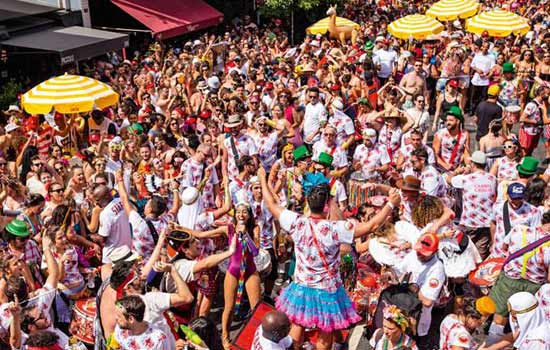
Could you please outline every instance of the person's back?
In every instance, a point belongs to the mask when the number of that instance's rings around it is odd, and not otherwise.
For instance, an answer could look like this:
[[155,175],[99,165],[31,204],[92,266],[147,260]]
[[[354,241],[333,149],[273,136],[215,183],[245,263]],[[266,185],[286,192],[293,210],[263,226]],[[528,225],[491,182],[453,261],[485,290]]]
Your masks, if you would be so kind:
[[123,205],[120,199],[116,198],[111,201],[103,210],[100,215],[98,235],[105,237],[105,242],[102,255],[104,264],[110,262],[108,257],[115,248],[125,245],[132,246],[132,238],[130,230],[130,226],[128,217],[124,211]]
[[483,136],[487,134],[489,130],[489,126],[490,122],[496,119],[500,119],[502,116],[502,108],[495,102],[491,100],[487,100],[480,103],[477,107],[475,113],[477,117],[477,136],[478,140]]

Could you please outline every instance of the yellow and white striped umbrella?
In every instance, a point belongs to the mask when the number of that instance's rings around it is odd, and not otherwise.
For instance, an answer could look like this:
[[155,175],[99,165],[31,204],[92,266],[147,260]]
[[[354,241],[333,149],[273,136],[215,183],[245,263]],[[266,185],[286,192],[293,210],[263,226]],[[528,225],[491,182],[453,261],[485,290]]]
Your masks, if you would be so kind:
[[436,20],[430,17],[423,15],[415,14],[406,16],[392,22],[388,27],[388,32],[395,37],[401,39],[407,39],[414,38],[412,39],[422,40],[431,35],[438,34],[444,30],[444,26]]
[[[330,17],[327,17],[315,23],[306,29],[306,33],[311,34],[319,34],[323,35],[327,33],[329,26]],[[358,30],[360,29],[360,25],[348,19],[341,17],[336,17],[336,27],[353,27]]]
[[530,29],[529,25],[526,19],[511,12],[498,9],[491,11],[481,13],[467,20],[466,21],[466,30],[479,35],[486,31],[490,36],[497,37],[505,37],[512,34],[519,35],[525,35]]
[[34,87],[23,95],[21,101],[22,106],[25,111],[30,114],[45,114],[49,113],[54,109],[58,112],[64,114],[87,112],[95,108],[101,109],[116,104],[119,99],[119,95],[108,85],[91,78],[82,76],[70,75],[66,74],[45,81]]
[[455,20],[459,18],[468,18],[475,15],[479,11],[480,4],[474,0],[441,0],[432,5],[430,9],[425,14],[430,17],[436,18],[441,21],[450,21]]

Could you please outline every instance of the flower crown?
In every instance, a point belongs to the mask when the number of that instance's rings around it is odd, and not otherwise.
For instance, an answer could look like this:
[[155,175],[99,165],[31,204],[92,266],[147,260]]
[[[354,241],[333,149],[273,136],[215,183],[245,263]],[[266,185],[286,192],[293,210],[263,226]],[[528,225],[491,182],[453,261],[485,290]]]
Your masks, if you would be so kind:
[[383,309],[383,318],[394,322],[400,327],[403,332],[407,329],[409,325],[409,321],[398,307],[394,305],[389,305]]

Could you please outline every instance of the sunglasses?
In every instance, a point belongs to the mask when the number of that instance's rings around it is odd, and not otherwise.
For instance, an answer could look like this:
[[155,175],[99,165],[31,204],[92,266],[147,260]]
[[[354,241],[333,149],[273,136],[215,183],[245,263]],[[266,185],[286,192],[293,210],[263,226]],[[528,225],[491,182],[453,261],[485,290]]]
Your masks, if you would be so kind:
[[425,100],[418,100],[415,102],[421,103],[425,103]]
[[32,166],[36,166],[37,167],[42,166],[42,163],[33,163]]
[[512,145],[504,145],[503,148],[506,149],[512,149],[516,146]]
[[318,98],[318,95],[309,95],[309,98]]
[[[55,170],[59,172],[62,171],[63,171],[64,168],[62,167],[55,167]],[[0,167],[1,166],[4,164],[0,163]]]
[[57,189],[51,189],[50,192],[53,193],[61,193],[65,190],[63,188],[59,188]]
[[7,162],[0,162],[0,166],[6,166],[7,164]]

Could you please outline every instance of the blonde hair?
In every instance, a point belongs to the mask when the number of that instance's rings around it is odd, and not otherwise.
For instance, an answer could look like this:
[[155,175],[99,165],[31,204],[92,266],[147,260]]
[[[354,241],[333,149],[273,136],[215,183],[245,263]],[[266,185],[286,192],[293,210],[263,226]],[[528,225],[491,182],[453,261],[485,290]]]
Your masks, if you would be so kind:
[[375,237],[382,238],[388,238],[395,234],[395,227],[392,223],[388,222],[387,222],[383,224],[375,231],[371,234]]

